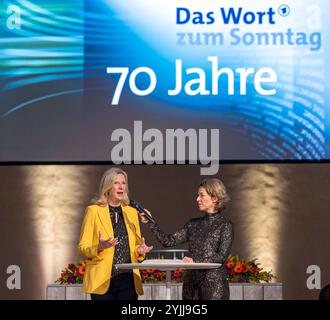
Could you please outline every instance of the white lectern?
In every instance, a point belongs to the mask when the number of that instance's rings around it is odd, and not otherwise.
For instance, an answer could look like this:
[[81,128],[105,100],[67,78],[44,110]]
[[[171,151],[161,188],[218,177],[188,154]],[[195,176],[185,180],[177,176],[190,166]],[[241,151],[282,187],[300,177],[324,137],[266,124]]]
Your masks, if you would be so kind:
[[178,269],[213,269],[221,267],[221,264],[217,263],[185,263],[181,260],[169,259],[159,259],[155,260],[146,260],[141,263],[135,263],[117,264],[114,266],[118,269],[156,269],[162,271],[166,271],[166,299],[170,301],[171,271]]

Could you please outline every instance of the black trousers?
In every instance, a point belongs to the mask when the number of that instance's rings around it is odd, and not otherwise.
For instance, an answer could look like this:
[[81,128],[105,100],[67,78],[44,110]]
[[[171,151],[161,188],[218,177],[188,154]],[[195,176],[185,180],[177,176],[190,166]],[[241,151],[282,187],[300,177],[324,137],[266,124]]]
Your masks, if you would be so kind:
[[91,299],[94,300],[137,300],[138,296],[135,291],[135,287],[134,283],[133,274],[132,272],[127,272],[119,274],[111,279],[110,286],[108,290],[105,294],[91,294]]

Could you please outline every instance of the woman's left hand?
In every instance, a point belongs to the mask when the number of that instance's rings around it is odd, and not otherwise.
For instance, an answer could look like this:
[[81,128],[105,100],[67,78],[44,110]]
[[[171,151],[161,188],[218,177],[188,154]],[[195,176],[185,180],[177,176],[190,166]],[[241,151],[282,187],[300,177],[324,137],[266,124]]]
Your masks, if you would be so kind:
[[188,257],[185,256],[182,261],[185,263],[193,263],[194,262],[192,258]]
[[144,255],[149,252],[153,249],[153,246],[148,246],[145,244],[145,240],[142,236],[142,241],[139,247],[138,248],[138,252],[140,255]]

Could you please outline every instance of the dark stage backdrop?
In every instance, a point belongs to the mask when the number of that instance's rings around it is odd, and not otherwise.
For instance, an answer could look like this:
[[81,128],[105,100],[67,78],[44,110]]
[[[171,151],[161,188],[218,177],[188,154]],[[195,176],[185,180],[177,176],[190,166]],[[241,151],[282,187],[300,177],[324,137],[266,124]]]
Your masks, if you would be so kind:
[[[284,299],[316,299],[320,290],[307,290],[306,282],[308,275],[305,270],[312,264],[321,267],[321,281],[322,287],[330,281],[330,257],[328,247],[330,236],[329,230],[330,220],[329,210],[330,164],[232,164],[221,166],[219,177],[224,181],[232,200],[225,213],[235,226],[235,237],[232,252],[248,259],[258,258],[265,269],[272,270],[277,276],[277,281],[283,283]],[[0,166],[0,201],[1,205],[0,224],[0,243],[1,249],[0,272],[0,299],[45,299],[46,285],[55,281],[64,266],[79,259],[76,250],[84,209],[97,190],[99,179],[108,166],[35,165],[37,166]],[[170,232],[183,225],[187,219],[199,215],[195,203],[197,185],[201,178],[199,166],[123,166],[128,173],[131,196],[150,210],[164,230]],[[6,285],[7,275],[6,270],[9,265],[19,265],[22,272],[22,290],[9,290]],[[161,248],[144,225],[142,231],[148,243]]]

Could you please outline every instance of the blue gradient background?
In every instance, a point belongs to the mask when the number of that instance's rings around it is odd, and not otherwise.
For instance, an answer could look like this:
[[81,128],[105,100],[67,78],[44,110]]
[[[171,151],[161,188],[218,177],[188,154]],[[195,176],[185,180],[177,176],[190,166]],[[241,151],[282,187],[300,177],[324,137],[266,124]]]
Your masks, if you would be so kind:
[[[145,128],[158,128],[162,130],[169,128],[219,128],[221,137],[220,146],[220,160],[317,160],[330,158],[329,98],[328,75],[329,68],[328,55],[329,23],[326,16],[330,3],[325,0],[310,2],[306,0],[286,1],[291,10],[290,17],[280,19],[275,26],[224,26],[217,23],[211,26],[175,26],[175,6],[206,11],[233,5],[233,1],[167,1],[148,1],[144,0],[119,2],[104,0],[67,1],[39,0],[3,1],[1,6],[2,18],[0,33],[0,83],[1,87],[0,130],[0,161],[77,161],[110,160],[109,136],[115,128],[126,128],[132,132],[133,120],[142,120]],[[210,78],[210,64],[207,60],[207,56],[218,56],[220,67],[252,67],[256,69],[263,67],[271,67],[278,73],[277,94],[273,96],[261,96],[254,91],[253,84],[249,81],[246,96],[224,94],[226,87],[224,79],[219,81],[220,94],[216,96],[189,96],[184,93],[176,96],[168,96],[167,89],[173,89],[175,81],[174,67],[176,59],[182,59],[184,67],[202,67]],[[317,52],[302,46],[259,46],[201,45],[176,46],[175,32],[225,32],[234,27],[238,27],[245,32],[278,31],[290,28],[296,32],[322,31],[322,48]],[[132,95],[126,83],[118,106],[112,106],[111,101],[119,76],[106,74],[106,67],[128,67],[132,70],[144,65],[154,70],[157,76],[157,86],[153,93],[144,97]],[[10,30],[5,26],[8,15],[6,11],[9,4],[17,5],[21,10],[22,27],[18,30]],[[237,6],[243,3],[246,9],[278,8],[284,1],[259,1],[258,6],[252,1],[237,1]],[[148,79],[142,76],[137,78],[137,87],[142,88],[148,85]],[[311,13],[320,9],[320,18],[318,22],[309,21]],[[206,85],[210,88],[209,78]],[[185,76],[186,81],[192,76]],[[235,87],[239,84],[236,78]]]

